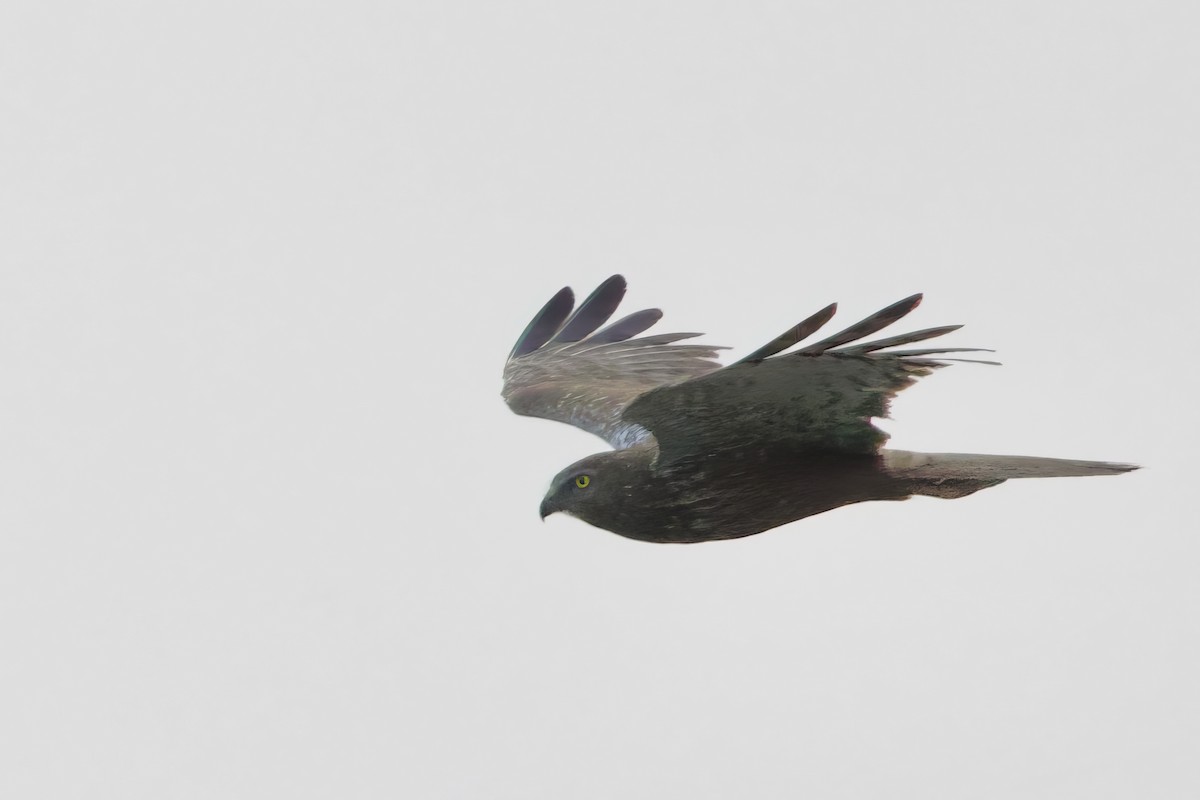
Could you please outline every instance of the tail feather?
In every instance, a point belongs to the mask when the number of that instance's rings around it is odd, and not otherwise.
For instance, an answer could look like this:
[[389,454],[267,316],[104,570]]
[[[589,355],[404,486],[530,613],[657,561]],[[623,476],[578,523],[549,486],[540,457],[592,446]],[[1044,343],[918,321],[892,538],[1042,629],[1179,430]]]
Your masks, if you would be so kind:
[[896,450],[882,450],[881,455],[885,471],[897,477],[926,481],[956,480],[994,482],[1017,478],[1069,477],[1119,474],[1138,469],[1136,464],[1022,456],[946,453],[920,453]]

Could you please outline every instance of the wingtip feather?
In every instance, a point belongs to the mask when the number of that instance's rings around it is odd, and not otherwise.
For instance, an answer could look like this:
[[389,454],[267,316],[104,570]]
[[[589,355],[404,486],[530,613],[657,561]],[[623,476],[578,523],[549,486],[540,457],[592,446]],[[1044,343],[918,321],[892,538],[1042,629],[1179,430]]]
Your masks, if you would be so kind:
[[595,331],[608,320],[618,307],[627,289],[627,284],[623,276],[615,274],[605,280],[593,290],[563,324],[554,336],[552,341],[565,343],[580,341]]
[[820,355],[830,350],[871,335],[894,323],[910,313],[919,305],[923,298],[923,294],[918,293],[898,301],[842,330],[822,340],[801,349],[796,353],[812,356]]
[[510,360],[535,351],[550,340],[569,316],[574,305],[574,293],[570,287],[563,287],[544,305],[528,324],[518,339],[509,355]]
[[825,325],[835,314],[837,310],[837,303],[832,303],[784,332],[736,363],[751,363],[758,362],[783,351],[802,341]]

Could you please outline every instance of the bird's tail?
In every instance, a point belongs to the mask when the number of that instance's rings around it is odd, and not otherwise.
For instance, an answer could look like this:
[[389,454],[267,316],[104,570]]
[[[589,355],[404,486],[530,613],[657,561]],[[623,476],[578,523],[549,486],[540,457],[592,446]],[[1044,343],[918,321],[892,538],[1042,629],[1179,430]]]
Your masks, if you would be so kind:
[[886,449],[880,452],[883,469],[894,477],[914,481],[914,493],[943,497],[960,497],[1013,478],[1067,477],[1120,474],[1138,469],[1136,464],[1022,456],[946,453],[920,453]]

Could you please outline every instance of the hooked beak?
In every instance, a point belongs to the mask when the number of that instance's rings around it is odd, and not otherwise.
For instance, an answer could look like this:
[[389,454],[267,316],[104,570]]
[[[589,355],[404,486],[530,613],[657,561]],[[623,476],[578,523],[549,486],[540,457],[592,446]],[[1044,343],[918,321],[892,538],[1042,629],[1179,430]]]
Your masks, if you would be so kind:
[[553,505],[550,498],[546,496],[540,504],[539,511],[540,518],[544,521],[547,516],[558,511],[557,507]]

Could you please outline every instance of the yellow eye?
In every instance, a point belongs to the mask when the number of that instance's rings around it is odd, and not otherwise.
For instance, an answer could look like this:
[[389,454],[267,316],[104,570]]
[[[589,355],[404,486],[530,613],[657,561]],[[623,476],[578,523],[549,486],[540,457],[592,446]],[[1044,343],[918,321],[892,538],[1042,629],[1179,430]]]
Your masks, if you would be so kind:
[[581,475],[575,478],[575,485],[579,488],[585,488],[589,486],[590,482],[590,476],[586,475]]

